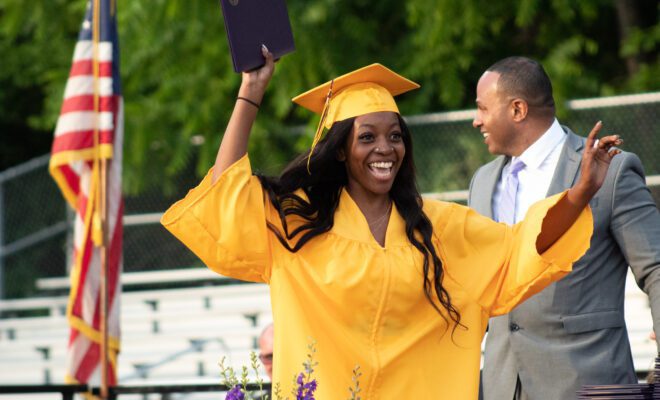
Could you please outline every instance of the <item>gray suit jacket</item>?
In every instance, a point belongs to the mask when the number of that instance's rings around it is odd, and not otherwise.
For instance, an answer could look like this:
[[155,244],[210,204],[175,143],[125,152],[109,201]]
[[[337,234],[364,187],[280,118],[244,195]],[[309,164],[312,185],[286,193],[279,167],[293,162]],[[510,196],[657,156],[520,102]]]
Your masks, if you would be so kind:
[[[623,152],[613,159],[603,186],[591,202],[595,226],[590,249],[574,266],[570,274],[520,305],[509,314],[490,319],[483,373],[484,400],[512,400],[518,376],[524,391],[534,400],[564,400],[577,398],[576,392],[584,384],[617,384],[637,382],[624,318],[624,294],[627,269],[629,264],[639,286],[649,295],[654,322],[654,330],[660,334],[660,213],[645,183],[643,167],[635,154]],[[585,140],[564,127],[568,135],[547,195],[552,195],[569,188],[577,181]],[[469,205],[482,214],[492,218],[491,204],[493,193],[507,158],[500,157],[476,171],[470,186]]]

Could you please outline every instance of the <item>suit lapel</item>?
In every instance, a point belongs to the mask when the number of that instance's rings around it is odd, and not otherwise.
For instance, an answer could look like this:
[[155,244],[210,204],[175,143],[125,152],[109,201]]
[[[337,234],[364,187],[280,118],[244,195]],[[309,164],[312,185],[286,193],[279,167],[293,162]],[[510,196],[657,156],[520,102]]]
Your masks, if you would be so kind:
[[551,196],[572,187],[576,180],[580,165],[582,156],[580,152],[583,148],[584,144],[584,139],[573,133],[568,127],[561,126],[567,134],[567,138],[558,161],[558,164],[548,190],[547,196]]
[[491,168],[484,172],[483,180],[481,181],[482,187],[477,189],[478,196],[474,196],[478,203],[474,208],[483,215],[488,217],[494,219],[492,207],[492,201],[494,193],[502,171],[509,158],[502,156],[494,160]]

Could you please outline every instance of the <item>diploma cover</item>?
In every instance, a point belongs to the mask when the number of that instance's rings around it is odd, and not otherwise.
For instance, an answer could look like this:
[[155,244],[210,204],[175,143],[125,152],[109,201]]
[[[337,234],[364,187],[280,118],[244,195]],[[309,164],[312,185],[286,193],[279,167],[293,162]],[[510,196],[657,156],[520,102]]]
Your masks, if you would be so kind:
[[293,37],[285,0],[220,0],[224,18],[225,26],[235,72],[249,71],[261,67],[264,63],[264,58],[261,51],[261,45],[264,44],[276,59],[295,50]]

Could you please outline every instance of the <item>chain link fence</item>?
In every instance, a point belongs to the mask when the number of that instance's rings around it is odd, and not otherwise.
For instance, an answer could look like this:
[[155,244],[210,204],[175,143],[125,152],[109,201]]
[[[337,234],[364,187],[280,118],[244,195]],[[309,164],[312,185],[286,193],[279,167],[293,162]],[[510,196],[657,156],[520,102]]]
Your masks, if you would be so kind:
[[[71,214],[54,182],[48,173],[48,154],[0,173],[0,298],[16,298],[33,296],[37,291],[35,281],[40,278],[67,275],[67,267],[70,263]],[[471,126],[474,110],[468,110],[407,117],[414,139],[414,154],[417,168],[419,188],[424,193],[434,193],[436,197],[463,202],[471,176],[478,167],[493,158],[487,151],[480,133]],[[586,135],[598,120],[604,121],[604,132],[620,134],[625,139],[624,149],[639,154],[646,171],[649,185],[656,201],[660,205],[660,139],[660,128],[656,122],[660,105],[660,92],[648,94],[570,101],[560,113],[560,121],[578,134]],[[177,182],[178,192],[165,197],[158,188],[125,199],[124,271],[160,270],[202,266],[201,262],[158,223],[160,216],[167,207],[180,198],[198,182],[191,163],[190,169],[181,174]]]

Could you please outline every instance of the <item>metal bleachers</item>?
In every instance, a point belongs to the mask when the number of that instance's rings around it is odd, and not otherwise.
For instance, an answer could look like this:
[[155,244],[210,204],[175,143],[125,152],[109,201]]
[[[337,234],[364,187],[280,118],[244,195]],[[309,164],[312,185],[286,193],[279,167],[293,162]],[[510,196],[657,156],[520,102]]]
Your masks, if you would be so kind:
[[[249,364],[250,351],[256,350],[257,338],[263,326],[271,320],[269,292],[267,285],[230,283],[220,286],[201,286],[202,281],[210,279],[208,273],[188,270],[184,274],[194,286],[169,289],[152,289],[129,291],[122,294],[121,328],[122,332],[118,371],[121,384],[167,382],[195,382],[220,383],[219,360],[225,356],[226,363],[236,369]],[[28,299],[0,301],[0,384],[51,384],[64,383],[67,341],[69,332],[65,314],[67,295],[63,293],[56,296]],[[61,279],[52,286],[43,288],[47,290],[61,290],[67,281]],[[175,271],[169,271],[164,274],[169,281],[177,280]],[[20,317],[21,312],[39,312],[42,316]],[[145,273],[140,273],[140,283],[149,283],[144,278]],[[157,274],[149,273],[153,282],[157,282]],[[123,274],[127,279],[132,280],[131,274]]]
[[[250,351],[256,350],[258,336],[262,327],[272,319],[268,287],[262,284],[243,284],[231,282],[214,286],[202,286],[200,281],[195,281],[193,286],[163,289],[146,289],[129,291],[122,293],[122,310],[121,319],[122,333],[118,372],[121,384],[190,383],[220,383],[218,362],[224,356],[226,364],[238,369],[249,364]],[[64,313],[67,295],[63,293],[59,295],[22,300],[0,300],[0,384],[62,384],[65,372],[68,327]],[[656,353],[655,342],[649,338],[652,322],[647,296],[637,286],[630,273],[626,283],[625,313],[635,366],[638,371],[650,370]],[[42,316],[21,317],[19,312],[40,311]],[[169,272],[169,278],[175,276],[176,272]],[[151,273],[153,280],[157,279],[157,274]],[[131,280],[130,274],[125,274],[125,279]]]
[[656,343],[649,336],[653,329],[652,318],[648,298],[648,296],[638,287],[632,274],[629,269],[626,281],[625,318],[628,330],[633,358],[633,362],[637,371],[647,371],[653,369],[654,359],[657,354]]

